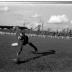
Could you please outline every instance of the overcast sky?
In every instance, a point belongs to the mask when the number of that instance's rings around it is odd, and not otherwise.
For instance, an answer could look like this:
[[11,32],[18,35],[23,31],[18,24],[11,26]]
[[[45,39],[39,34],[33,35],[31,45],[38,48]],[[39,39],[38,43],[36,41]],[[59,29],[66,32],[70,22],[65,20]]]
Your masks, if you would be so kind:
[[46,4],[48,3],[44,4],[37,3],[39,4],[35,3],[37,4],[31,2],[23,3],[25,2],[20,3],[22,2],[18,3],[20,2],[16,3],[11,3],[13,2],[9,3],[5,2],[4,3],[0,2],[0,25],[22,25],[25,21],[26,24],[35,23],[33,22],[38,22],[39,24],[40,20],[44,23],[44,26],[45,28],[48,27],[46,28],[50,27],[56,29],[56,28],[71,27],[72,25],[72,5],[70,4],[48,4],[50,3]]

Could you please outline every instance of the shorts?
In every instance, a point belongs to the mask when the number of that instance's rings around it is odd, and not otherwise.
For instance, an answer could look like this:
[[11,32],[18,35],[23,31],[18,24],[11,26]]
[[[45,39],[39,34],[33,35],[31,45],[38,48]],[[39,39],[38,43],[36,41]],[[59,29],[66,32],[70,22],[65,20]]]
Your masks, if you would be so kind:
[[29,44],[28,43],[28,41],[23,41],[23,45]]

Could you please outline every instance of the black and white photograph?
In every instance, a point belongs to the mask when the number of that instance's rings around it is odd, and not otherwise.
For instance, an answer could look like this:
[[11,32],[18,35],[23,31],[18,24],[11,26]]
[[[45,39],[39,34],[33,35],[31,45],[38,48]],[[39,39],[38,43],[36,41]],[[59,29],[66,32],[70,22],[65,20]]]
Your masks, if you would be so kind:
[[72,72],[72,1],[3,1],[1,2],[0,0],[0,72]]

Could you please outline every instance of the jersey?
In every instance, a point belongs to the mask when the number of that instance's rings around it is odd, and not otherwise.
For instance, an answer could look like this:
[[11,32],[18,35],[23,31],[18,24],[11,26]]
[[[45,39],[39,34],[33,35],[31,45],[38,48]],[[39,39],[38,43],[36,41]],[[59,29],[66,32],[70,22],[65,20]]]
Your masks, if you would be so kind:
[[27,44],[28,42],[28,36],[24,35],[20,35],[19,34],[18,39],[24,43],[22,44]]

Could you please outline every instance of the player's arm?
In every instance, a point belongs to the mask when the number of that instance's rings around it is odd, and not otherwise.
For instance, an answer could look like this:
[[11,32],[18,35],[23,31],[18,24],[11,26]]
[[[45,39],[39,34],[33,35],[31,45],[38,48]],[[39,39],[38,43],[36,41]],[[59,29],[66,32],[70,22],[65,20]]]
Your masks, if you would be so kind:
[[18,40],[24,41],[22,40],[24,40],[23,36],[18,36]]
[[18,36],[18,40],[21,40],[21,36]]

